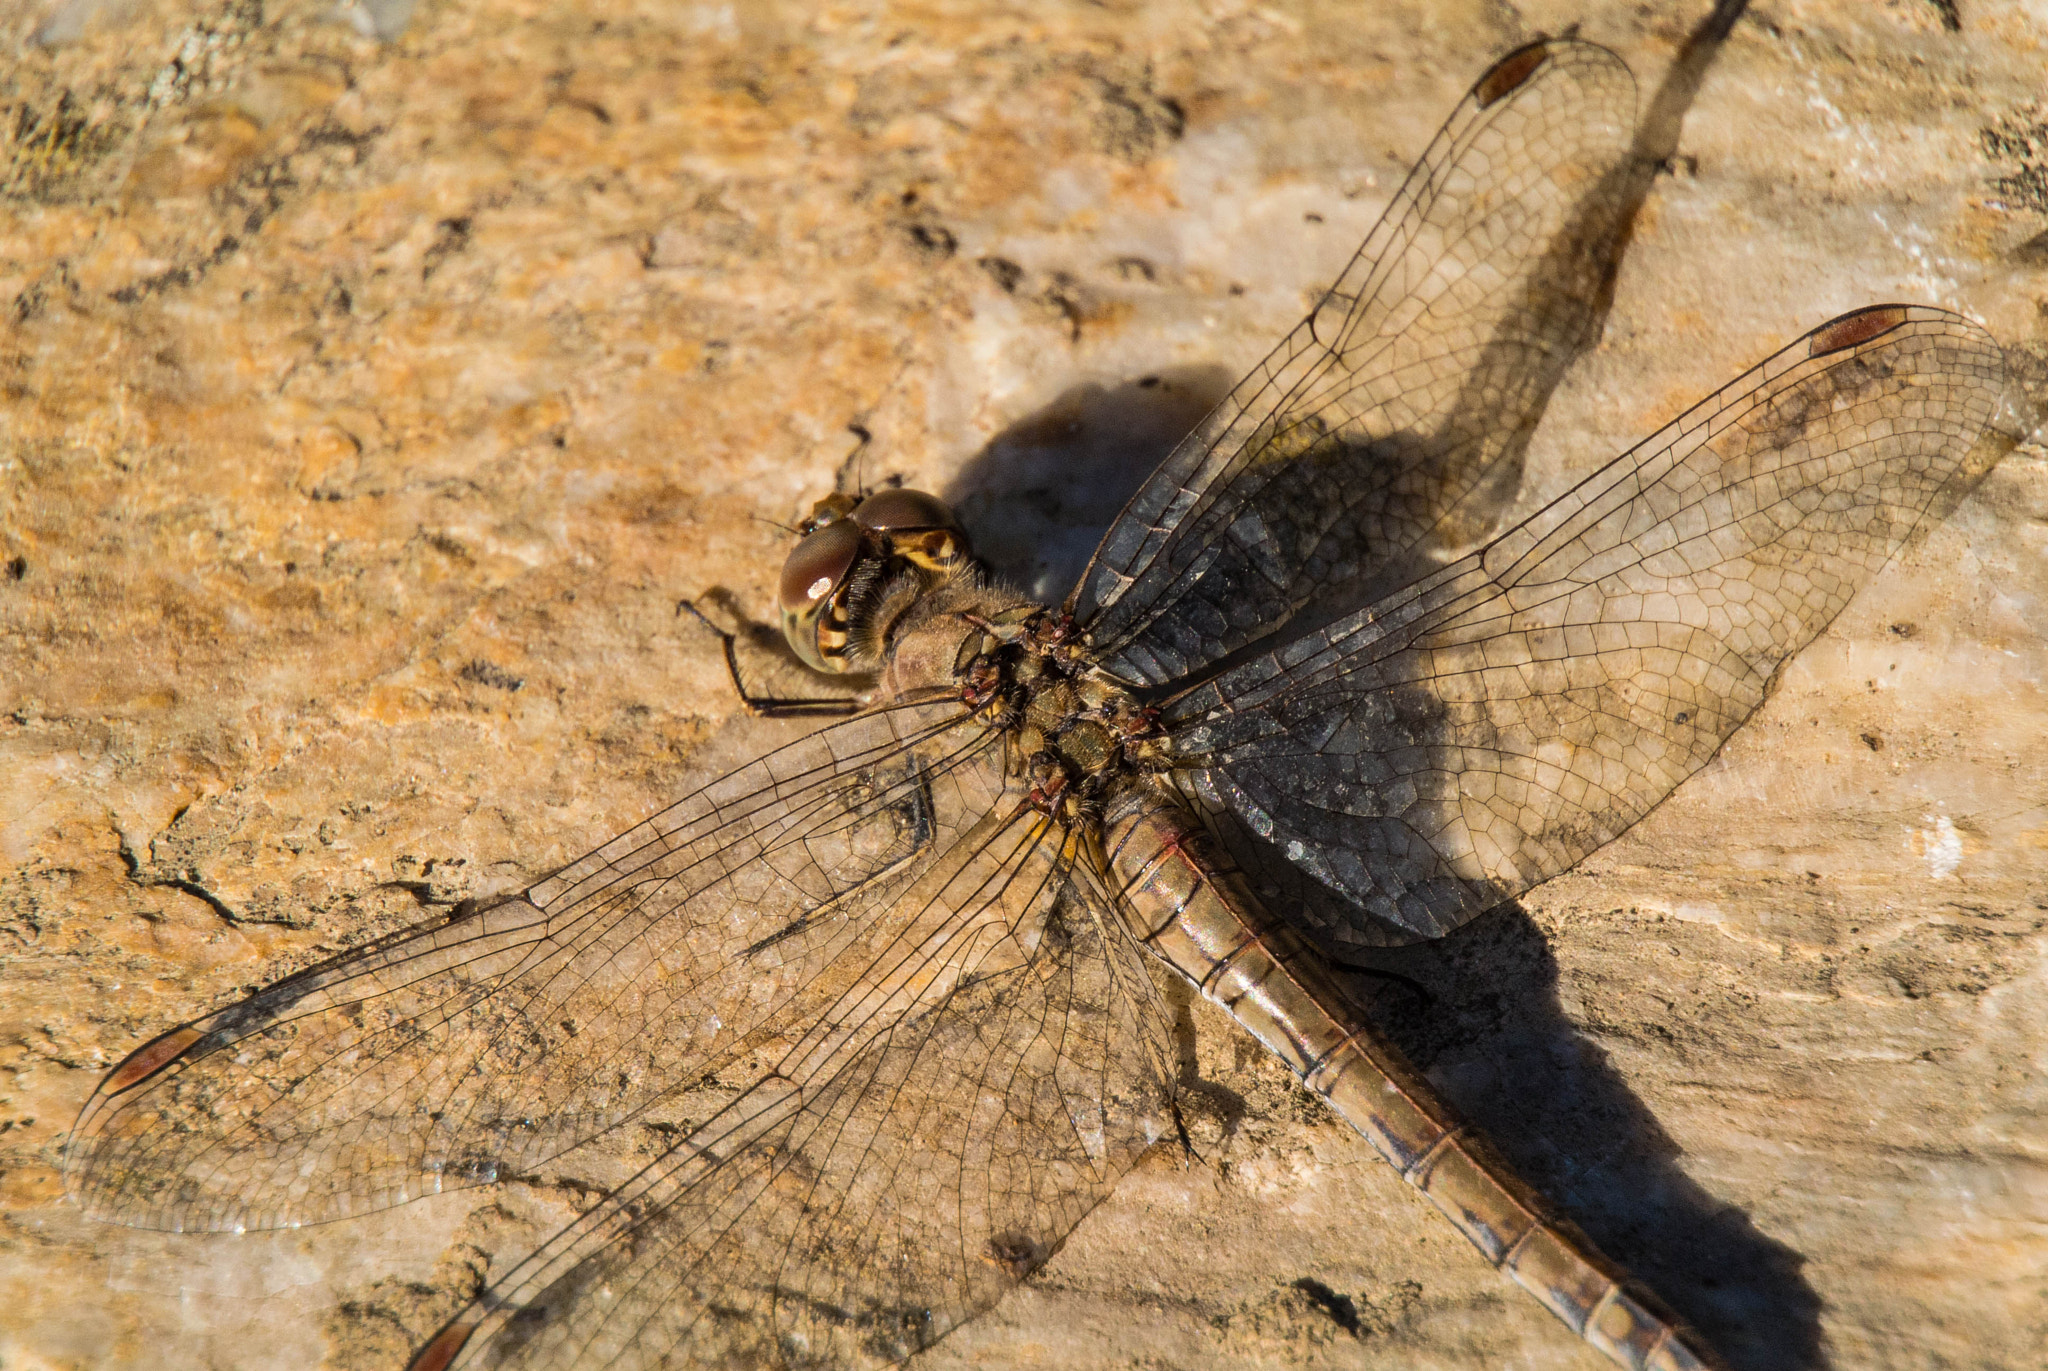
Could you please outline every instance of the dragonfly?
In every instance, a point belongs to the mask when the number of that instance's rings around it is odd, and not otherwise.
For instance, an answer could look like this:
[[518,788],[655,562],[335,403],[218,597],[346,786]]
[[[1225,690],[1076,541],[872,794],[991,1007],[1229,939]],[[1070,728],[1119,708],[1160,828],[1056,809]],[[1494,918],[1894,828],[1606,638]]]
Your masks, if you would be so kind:
[[333,1221],[511,1177],[638,1129],[645,1140],[619,1183],[479,1293],[413,1356],[412,1368],[886,1367],[924,1350],[1036,1272],[1140,1157],[1179,1138],[1172,977],[1221,1006],[1416,1187],[1495,1266],[1601,1353],[1635,1371],[1719,1366],[1713,1348],[1520,1179],[1361,1011],[1339,968],[1360,950],[1437,937],[1563,872],[1634,824],[1712,756],[1768,695],[1773,677],[1889,560],[1931,530],[2024,434],[2002,350],[1979,325],[1942,308],[1888,303],[1839,316],[1763,361],[1530,516],[1500,527],[1546,395],[1586,340],[1602,279],[1587,234],[1620,213],[1634,122],[1634,82],[1611,52],[1571,38],[1540,41],[1501,58],[1458,104],[1337,283],[1136,491],[1061,605],[1038,604],[984,570],[959,519],[936,497],[900,487],[833,494],[801,526],[776,588],[782,632],[812,694],[755,695],[726,637],[735,683],[758,710],[830,716],[523,891],[363,945],[146,1042],[101,1081],[67,1142],[67,1189],[96,1218],[172,1230],[254,1230]]

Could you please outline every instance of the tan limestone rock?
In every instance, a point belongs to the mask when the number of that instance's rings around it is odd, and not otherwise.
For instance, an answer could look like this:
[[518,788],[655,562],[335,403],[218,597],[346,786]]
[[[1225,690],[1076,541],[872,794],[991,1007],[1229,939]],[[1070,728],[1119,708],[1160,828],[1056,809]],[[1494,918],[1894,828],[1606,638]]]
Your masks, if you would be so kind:
[[[538,877],[668,802],[712,750],[745,746],[715,640],[677,606],[715,586],[764,618],[786,533],[868,434],[861,472],[947,492],[1004,570],[1057,596],[1135,476],[1301,313],[1347,258],[1462,90],[1501,52],[1569,24],[1627,58],[1647,96],[1705,6],[1534,3],[790,4],[9,0],[0,19],[0,957],[0,1365],[397,1368],[483,1272],[517,1259],[574,1198],[533,1184],[447,1196],[359,1221],[283,1234],[175,1236],[89,1225],[61,1198],[61,1138],[102,1071],[145,1038],[356,941]],[[1750,1368],[2029,1366],[2048,1336],[2048,456],[2024,447],[1787,670],[1776,695],[1703,774],[1585,867],[1438,944],[1389,956],[1434,999],[1360,983],[1391,1029],[1542,1189]],[[2048,12],[2038,0],[1784,0],[1756,6],[1715,59],[1630,246],[1603,339],[1556,395],[1530,458],[1531,497],[1557,492],[1757,359],[1846,308],[1903,299],[1968,311],[2016,350],[2048,345]],[[1152,1155],[1020,1292],[925,1357],[924,1366],[1590,1367],[1599,1363],[1213,1012],[1195,1008],[1189,1155]]]

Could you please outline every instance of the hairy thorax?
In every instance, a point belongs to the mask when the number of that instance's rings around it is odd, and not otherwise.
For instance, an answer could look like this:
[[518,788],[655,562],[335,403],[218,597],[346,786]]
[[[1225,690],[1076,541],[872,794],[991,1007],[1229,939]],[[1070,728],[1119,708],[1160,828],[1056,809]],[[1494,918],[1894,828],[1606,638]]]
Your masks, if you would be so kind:
[[1169,770],[1167,744],[1154,710],[1138,702],[1129,689],[1091,661],[1070,619],[972,575],[957,576],[928,593],[900,624],[874,694],[877,702],[953,693],[1004,732],[1007,770],[1029,783],[1028,802],[1045,814],[1072,822],[1100,816],[1112,795]]

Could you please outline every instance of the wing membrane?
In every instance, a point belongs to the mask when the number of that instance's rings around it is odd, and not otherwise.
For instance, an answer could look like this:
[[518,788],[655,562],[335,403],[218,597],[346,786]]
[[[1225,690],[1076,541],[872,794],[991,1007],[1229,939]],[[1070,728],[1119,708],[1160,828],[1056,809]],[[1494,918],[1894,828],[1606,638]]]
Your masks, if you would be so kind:
[[1106,535],[1070,604],[1107,666],[1134,680],[1163,685],[1277,630],[1306,606],[1407,581],[1432,551],[1475,542],[1519,477],[1526,440],[1565,367],[1592,337],[1632,186],[1627,156],[1634,119],[1634,83],[1618,57],[1589,44],[1557,39],[1514,52],[1483,77],[1447,122],[1337,283],[1316,308],[1159,467]]
[[[1166,707],[1193,766],[1188,781],[1233,846],[1272,876],[1283,895],[1336,894],[1344,905],[1323,907],[1324,937],[1337,945],[1431,937],[1563,870],[1622,832],[1702,764],[1763,700],[1775,669],[1825,627],[1863,583],[1951,509],[2018,436],[1991,425],[2004,397],[2004,356],[1980,327],[1943,310],[1889,305],[1844,316],[1769,359],[1494,543],[1351,618],[1236,668]],[[1276,858],[1312,879],[1290,886]]]
[[[606,1200],[513,1270],[425,1350],[414,1366],[545,1367],[562,1371],[693,1366],[865,1367],[895,1364],[981,1310],[1043,1261],[1170,1122],[1169,1019],[1137,951],[1096,898],[1072,880],[1062,832],[1025,810],[966,843],[876,921],[891,932],[879,979],[832,1008],[762,1076]],[[921,1013],[873,1015],[868,1003],[935,975],[949,988]]]
[[833,1001],[865,968],[864,918],[893,901],[1001,802],[1005,783],[993,736],[954,700],[883,709],[825,729],[722,777],[513,900],[468,917],[404,932],[309,970],[156,1040],[112,1072],[83,1112],[67,1151],[67,1183],[90,1214],[135,1225],[192,1229],[271,1228],[365,1212],[532,1165],[624,1121],[682,1083],[726,1068]]

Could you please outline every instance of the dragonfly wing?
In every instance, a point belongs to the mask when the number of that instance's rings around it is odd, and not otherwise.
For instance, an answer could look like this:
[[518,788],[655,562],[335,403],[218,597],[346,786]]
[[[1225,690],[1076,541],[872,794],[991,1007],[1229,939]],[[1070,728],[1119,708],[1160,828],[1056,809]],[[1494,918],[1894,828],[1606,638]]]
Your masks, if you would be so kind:
[[[881,981],[852,991],[788,1048],[773,1070],[725,1102],[712,1090],[700,1122],[630,1181],[515,1268],[447,1326],[414,1362],[415,1371],[445,1367],[613,1371],[676,1366],[873,1367],[897,1363],[992,1304],[1045,1260],[1171,1121],[1171,1020],[1138,948],[1070,870],[1059,829],[1027,810],[956,850],[878,921],[897,930]],[[951,990],[920,1013],[873,1015],[870,1004],[945,965]]]
[[1589,43],[1554,39],[1517,50],[1481,78],[1436,137],[1341,277],[1312,312],[1160,466],[1104,537],[1070,604],[1104,663],[1132,680],[1165,684],[1275,631],[1307,605],[1362,604],[1367,587],[1405,583],[1436,552],[1477,542],[1517,482],[1528,437],[1568,363],[1594,338],[1618,239],[1638,190],[1628,154],[1634,118],[1634,82],[1618,57]]
[[401,932],[310,969],[148,1043],[108,1075],[82,1112],[67,1148],[67,1185],[91,1215],[138,1226],[214,1230],[288,1226],[361,1213],[523,1169],[632,1118],[694,1078],[728,1069],[827,1002],[875,950],[863,928],[1004,799],[999,739],[952,700],[881,709],[822,730],[717,780],[514,899],[469,916]]
[[1887,305],[1840,317],[1769,359],[1488,546],[1344,621],[1234,668],[1165,707],[1190,768],[1186,779],[1234,845],[1266,870],[1282,859],[1341,900],[1349,915],[1321,932],[1335,946],[1432,937],[1571,866],[1630,826],[1708,759],[1765,698],[1772,677],[1894,554],[1939,521],[2021,435],[2007,400],[2003,353],[1978,325],[1939,309]]

